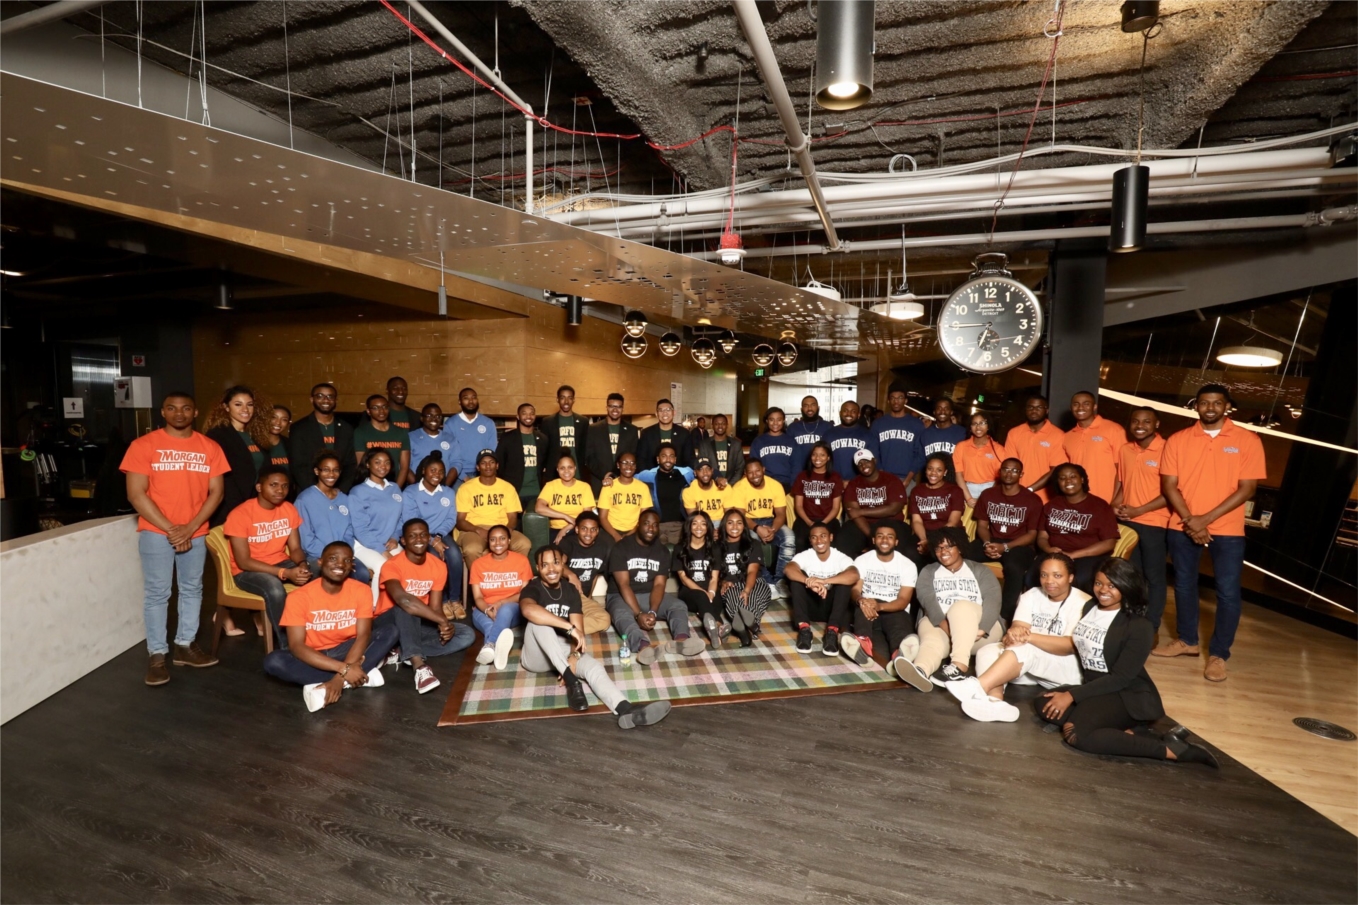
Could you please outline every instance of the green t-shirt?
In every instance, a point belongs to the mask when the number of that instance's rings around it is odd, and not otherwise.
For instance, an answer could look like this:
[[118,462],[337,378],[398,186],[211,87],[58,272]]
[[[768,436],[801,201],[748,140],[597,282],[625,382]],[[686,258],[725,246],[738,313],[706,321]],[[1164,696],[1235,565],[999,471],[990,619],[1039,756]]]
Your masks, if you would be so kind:
[[266,459],[266,455],[258,446],[248,432],[242,431],[237,431],[239,437],[249,451],[254,462],[254,467],[257,474],[263,465]]
[[616,458],[618,451],[621,424],[617,425],[608,425],[608,431],[610,444],[612,455]]
[[361,454],[374,449],[387,449],[392,455],[393,470],[400,467],[400,451],[410,452],[410,433],[393,425],[386,431],[378,430],[369,419],[354,431],[354,452]]
[[725,477],[727,473],[730,444],[728,440],[713,441],[716,458],[716,467],[715,471],[718,476]]
[[420,425],[419,414],[404,406],[389,405],[389,423],[392,427],[409,432]]
[[526,434],[521,432],[520,435],[523,446],[524,470],[524,476],[520,490],[520,499],[535,497],[540,493],[539,468],[536,439],[533,434]]

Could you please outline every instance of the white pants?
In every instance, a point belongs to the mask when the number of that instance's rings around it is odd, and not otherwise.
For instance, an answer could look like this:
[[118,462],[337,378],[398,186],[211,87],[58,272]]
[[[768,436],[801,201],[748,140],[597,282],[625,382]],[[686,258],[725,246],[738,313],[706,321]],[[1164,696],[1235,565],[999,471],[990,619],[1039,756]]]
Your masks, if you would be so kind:
[[[1021,673],[1019,677],[1013,680],[1014,684],[1037,684],[1048,689],[1068,685],[1080,684],[1083,678],[1076,655],[1054,655],[1031,644],[1023,644],[1009,649],[1019,661]],[[981,675],[995,663],[1006,649],[999,643],[985,646],[975,654],[976,675]]]
[[383,552],[376,551],[366,547],[356,540],[353,545],[355,557],[368,567],[372,574],[372,579],[371,583],[374,607],[376,605],[380,591],[380,574],[382,566],[389,557]]

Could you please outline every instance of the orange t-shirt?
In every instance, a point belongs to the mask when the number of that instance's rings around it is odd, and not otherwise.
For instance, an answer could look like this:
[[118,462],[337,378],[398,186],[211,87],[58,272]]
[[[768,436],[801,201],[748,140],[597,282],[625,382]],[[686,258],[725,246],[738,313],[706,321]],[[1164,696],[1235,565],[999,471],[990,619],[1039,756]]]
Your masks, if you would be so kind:
[[[221,447],[213,440],[195,431],[187,438],[175,438],[162,429],[140,436],[129,445],[120,466],[121,472],[146,475],[149,479],[147,494],[163,515],[175,525],[187,524],[198,514],[207,500],[211,478],[227,473],[230,469]],[[166,534],[140,516],[137,530]],[[205,536],[209,530],[206,520],[193,537]]]
[[[1143,506],[1161,495],[1160,468],[1166,441],[1156,433],[1147,448],[1143,450],[1135,441],[1129,441],[1119,452],[1118,478],[1122,485],[1123,503],[1129,507]],[[1167,506],[1135,517],[1131,521],[1148,526],[1160,528],[1166,527],[1170,512]]]
[[[1068,461],[1064,448],[1065,432],[1046,420],[1040,429],[1034,433],[1025,423],[1009,430],[1005,439],[1005,447],[1011,457],[1018,458],[1023,464],[1022,482],[1025,487],[1031,485],[1052,469]],[[1044,504],[1050,499],[1045,486],[1035,491]]]
[[[1166,442],[1160,470],[1162,476],[1178,477],[1178,488],[1192,514],[1203,514],[1214,508],[1236,490],[1241,480],[1262,480],[1267,478],[1266,464],[1262,444],[1257,435],[1224,418],[1221,430],[1214,439],[1197,423],[1172,435]],[[1207,531],[1214,536],[1244,536],[1244,503],[1209,524]],[[1172,530],[1182,530],[1182,522],[1177,513],[1171,513],[1167,527]]]
[[399,552],[383,564],[380,573],[381,589],[374,614],[378,617],[396,605],[386,590],[386,584],[390,579],[400,582],[404,591],[428,604],[433,589],[443,589],[447,583],[448,573],[446,564],[429,550],[421,566],[411,562],[405,552]]
[[470,567],[470,584],[481,587],[483,597],[488,604],[493,604],[516,596],[520,589],[534,577],[527,557],[511,550],[507,552],[505,560],[497,560],[489,551],[477,558]]
[[1088,428],[1082,428],[1077,425],[1065,434],[1063,445],[1069,462],[1083,466],[1089,477],[1089,492],[1110,503],[1114,494],[1114,486],[1117,479],[1117,466],[1119,451],[1128,442],[1125,430],[1119,425],[1097,414]]
[[279,626],[304,626],[306,630],[305,645],[317,651],[327,651],[357,636],[357,619],[373,619],[371,587],[352,579],[347,579],[342,583],[340,593],[332,595],[324,591],[323,579],[317,579],[287,595],[283,614],[279,621]]
[[[271,564],[286,560],[287,540],[304,521],[293,504],[286,502],[268,511],[262,507],[256,497],[242,503],[230,512],[224,526],[224,533],[228,538],[241,537],[247,539],[251,556],[258,561]],[[232,549],[230,560],[233,575],[241,574]]]
[[986,446],[979,448],[974,445],[973,438],[969,437],[956,444],[952,454],[956,473],[961,480],[976,484],[994,482],[997,478],[1001,463],[1009,456],[1004,446],[989,438]]

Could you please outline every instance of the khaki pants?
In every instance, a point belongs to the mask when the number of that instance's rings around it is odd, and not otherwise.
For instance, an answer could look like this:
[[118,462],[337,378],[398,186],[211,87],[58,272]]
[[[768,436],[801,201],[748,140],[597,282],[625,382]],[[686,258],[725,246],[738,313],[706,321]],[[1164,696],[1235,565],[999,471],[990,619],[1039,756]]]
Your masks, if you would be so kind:
[[602,603],[592,597],[585,597],[582,601],[584,632],[588,635],[593,634],[607,630],[611,624],[611,617]]
[[977,639],[982,610],[979,605],[970,601],[957,601],[949,608],[946,620],[949,628],[947,632],[933,625],[927,617],[921,618],[917,629],[920,641],[919,651],[913,662],[929,676],[937,670],[945,657],[952,653],[952,661],[965,670],[975,652],[987,644],[999,641],[1003,636],[1001,622],[997,619],[987,635]]
[[[456,540],[463,554],[465,562],[470,566],[471,561],[483,554],[487,548],[485,542],[480,535],[474,532],[459,532]],[[525,556],[530,555],[532,548],[532,543],[526,536],[516,530],[511,530],[510,549]]]
[[682,534],[684,522],[662,522],[659,526],[659,532],[658,537],[661,542],[672,547],[678,544]]

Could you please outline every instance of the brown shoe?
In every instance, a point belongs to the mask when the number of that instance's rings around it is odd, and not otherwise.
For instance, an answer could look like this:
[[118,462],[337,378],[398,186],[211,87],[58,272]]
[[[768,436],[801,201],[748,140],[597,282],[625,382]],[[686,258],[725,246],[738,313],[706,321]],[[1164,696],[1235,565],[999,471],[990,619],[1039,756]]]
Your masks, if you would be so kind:
[[1209,681],[1218,683],[1226,681],[1227,677],[1227,670],[1226,661],[1222,658],[1214,656],[1209,656],[1204,672],[1204,678]]
[[164,654],[154,654],[149,657],[148,666],[145,678],[145,684],[149,686],[156,686],[165,684],[171,679],[166,663],[166,658]]
[[172,663],[177,666],[208,667],[218,664],[219,660],[204,653],[194,641],[187,646],[174,645]]
[[1178,638],[1169,643],[1157,647],[1151,651],[1151,656],[1163,657],[1192,656],[1196,657],[1200,655],[1200,651],[1198,647],[1187,644]]
[[466,618],[467,612],[463,604],[459,601],[446,601],[442,604],[442,608],[445,618],[452,620],[458,620]]

